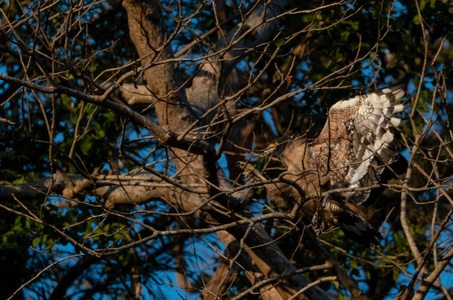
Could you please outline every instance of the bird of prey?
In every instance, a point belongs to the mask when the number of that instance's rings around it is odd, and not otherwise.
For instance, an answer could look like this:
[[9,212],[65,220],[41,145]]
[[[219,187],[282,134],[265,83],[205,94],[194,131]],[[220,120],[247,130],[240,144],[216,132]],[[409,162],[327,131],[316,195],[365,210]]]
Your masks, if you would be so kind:
[[392,163],[399,152],[400,145],[395,137],[396,129],[403,121],[394,114],[404,111],[409,105],[396,103],[405,93],[406,83],[383,88],[374,92],[339,101],[330,108],[325,126],[315,139],[309,140],[301,136],[292,136],[281,138],[267,148],[266,153],[271,153],[286,166],[287,170],[279,183],[267,185],[268,198],[287,209],[299,205],[303,214],[315,223],[320,222],[340,227],[346,235],[355,241],[365,245],[378,244],[377,238],[382,238],[379,232],[363,218],[347,206],[348,202],[355,205],[364,203],[370,196],[372,187],[380,183],[380,177],[386,167]]

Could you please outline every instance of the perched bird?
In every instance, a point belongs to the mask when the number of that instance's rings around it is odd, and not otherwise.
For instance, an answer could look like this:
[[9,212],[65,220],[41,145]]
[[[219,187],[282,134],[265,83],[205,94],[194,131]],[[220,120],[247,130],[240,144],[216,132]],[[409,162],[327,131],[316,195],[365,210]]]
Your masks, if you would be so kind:
[[403,123],[395,114],[403,111],[409,106],[405,104],[396,104],[397,100],[403,97],[406,83],[387,87],[368,94],[356,96],[336,103],[330,108],[327,121],[319,136],[311,140],[301,136],[290,136],[279,139],[268,147],[264,153],[275,155],[288,169],[280,182],[267,185],[268,198],[287,209],[299,205],[303,214],[315,223],[320,222],[340,227],[346,235],[355,241],[367,245],[371,243],[378,244],[378,238],[382,238],[379,232],[363,218],[347,206],[351,204],[357,205],[362,204],[369,199],[372,188],[381,182],[381,176],[386,167],[392,163],[399,152],[400,145],[395,136],[395,129]]

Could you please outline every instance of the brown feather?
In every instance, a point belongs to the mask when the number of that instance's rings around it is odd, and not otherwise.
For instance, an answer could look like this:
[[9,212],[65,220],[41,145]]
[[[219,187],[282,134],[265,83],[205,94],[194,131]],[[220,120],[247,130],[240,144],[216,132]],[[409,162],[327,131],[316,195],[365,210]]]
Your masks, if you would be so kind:
[[[394,125],[403,123],[394,114],[403,110],[405,106],[397,105],[396,101],[404,95],[405,84],[402,84],[384,88],[368,94],[354,97],[339,102],[331,107],[326,124],[317,138],[312,141],[308,141],[302,137],[292,136],[273,144],[274,153],[285,165],[289,174],[284,177],[295,182],[301,187],[305,194],[303,200],[296,189],[284,183],[275,184],[271,187],[267,186],[269,199],[279,202],[288,208],[294,206],[294,201],[300,204],[305,201],[301,210],[308,218],[312,218],[320,205],[323,193],[330,192],[325,206],[321,209],[322,221],[341,227],[346,234],[361,243],[377,243],[380,234],[360,216],[341,203],[363,204],[369,198],[371,190],[356,189],[377,185],[380,181],[380,177],[386,167],[394,161],[399,149],[399,144],[395,137]],[[347,191],[331,192],[335,188],[351,188]]]

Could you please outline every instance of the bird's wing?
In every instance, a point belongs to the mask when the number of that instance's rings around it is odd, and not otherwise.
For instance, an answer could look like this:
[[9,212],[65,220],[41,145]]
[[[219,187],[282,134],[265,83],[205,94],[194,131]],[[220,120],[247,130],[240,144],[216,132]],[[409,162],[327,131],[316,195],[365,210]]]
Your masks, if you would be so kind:
[[[365,95],[356,96],[352,98],[338,102],[330,108],[328,120],[321,133],[316,140],[317,147],[325,150],[320,152],[323,157],[328,159],[331,173],[335,175],[331,182],[334,186],[359,187],[376,183],[385,166],[392,163],[399,149],[399,144],[395,138],[393,128],[402,124],[401,118],[395,117],[395,113],[402,112],[407,106],[403,104],[396,104],[397,100],[403,96],[406,83],[387,87]],[[350,192],[343,195],[355,203],[361,203],[365,201],[369,193]]]

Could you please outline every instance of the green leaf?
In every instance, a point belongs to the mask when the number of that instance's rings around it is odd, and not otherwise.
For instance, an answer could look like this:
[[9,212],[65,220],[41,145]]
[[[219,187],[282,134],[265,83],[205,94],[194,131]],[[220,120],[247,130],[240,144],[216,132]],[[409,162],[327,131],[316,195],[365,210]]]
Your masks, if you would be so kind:
[[89,155],[89,150],[91,149],[92,145],[92,139],[88,137],[84,137],[78,144],[80,149],[85,155]]
[[20,233],[24,231],[24,228],[23,227],[19,225],[15,225],[12,229],[12,231],[17,232],[15,233]]
[[99,123],[96,123],[94,127],[96,134],[96,138],[101,138],[101,139],[105,137],[105,135],[106,135],[104,130]]
[[339,282],[337,281],[332,281],[332,284],[336,287],[334,288],[339,289],[340,287]]
[[62,104],[67,106],[68,105],[72,102],[72,99],[68,96],[64,94],[61,94],[61,98]]
[[24,178],[26,177],[22,177],[20,178],[19,178],[13,181],[12,184],[14,185],[27,183],[26,179]]
[[421,11],[423,11],[426,5],[426,0],[420,0],[419,5]]
[[33,248],[37,248],[36,247],[41,241],[41,237],[37,236],[38,237],[33,238],[32,243]]
[[50,252],[55,244],[55,243],[53,239],[48,239],[48,241],[46,243],[46,248],[45,246],[46,251]]
[[116,120],[116,115],[112,112],[107,112],[103,114],[103,117],[107,120],[111,122],[115,122]]

